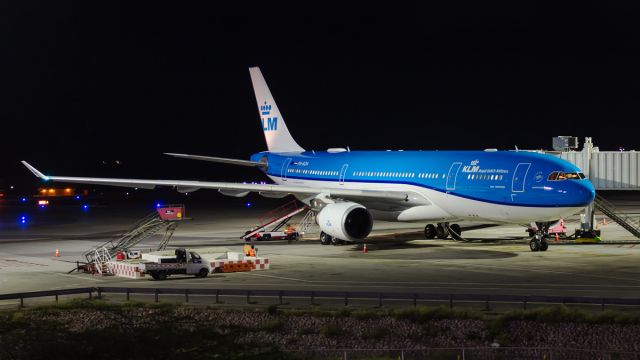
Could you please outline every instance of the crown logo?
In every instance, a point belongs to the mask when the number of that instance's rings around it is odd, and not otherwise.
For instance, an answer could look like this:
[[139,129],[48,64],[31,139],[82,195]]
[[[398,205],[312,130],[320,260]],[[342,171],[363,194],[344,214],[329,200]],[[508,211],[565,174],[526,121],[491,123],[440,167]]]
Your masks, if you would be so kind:
[[260,106],[260,110],[262,115],[269,115],[272,107],[272,105],[267,104],[266,100],[263,105]]

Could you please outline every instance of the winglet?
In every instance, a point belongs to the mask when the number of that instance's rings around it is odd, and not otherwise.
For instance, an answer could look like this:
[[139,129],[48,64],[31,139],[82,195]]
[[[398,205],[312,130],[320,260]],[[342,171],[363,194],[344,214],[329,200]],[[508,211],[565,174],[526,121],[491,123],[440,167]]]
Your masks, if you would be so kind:
[[50,179],[49,178],[25,161],[21,161],[22,164],[36,176],[46,181]]

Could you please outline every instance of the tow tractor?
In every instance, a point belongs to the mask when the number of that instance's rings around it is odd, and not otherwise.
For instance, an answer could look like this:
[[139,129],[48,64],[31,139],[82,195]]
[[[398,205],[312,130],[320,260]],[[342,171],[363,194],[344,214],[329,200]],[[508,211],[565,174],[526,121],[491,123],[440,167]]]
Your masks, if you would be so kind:
[[178,274],[191,275],[202,278],[206,277],[211,271],[211,266],[209,262],[203,259],[199,254],[194,251],[187,251],[183,248],[175,249],[175,257],[158,257],[156,262],[146,262],[140,265],[140,270],[152,276],[154,280],[164,280],[170,275]]

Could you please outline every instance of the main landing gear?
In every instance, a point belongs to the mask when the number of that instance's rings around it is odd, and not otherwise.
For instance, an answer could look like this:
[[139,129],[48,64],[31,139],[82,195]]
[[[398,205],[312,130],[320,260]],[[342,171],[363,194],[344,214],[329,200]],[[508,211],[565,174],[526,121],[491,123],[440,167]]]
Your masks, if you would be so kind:
[[[453,236],[447,228],[446,224],[438,223],[437,225],[429,224],[425,226],[424,233],[426,239],[435,239],[433,238],[446,239],[451,235],[453,238]],[[455,233],[458,238],[461,234],[461,227],[457,224],[452,224],[448,226],[451,231]]]
[[323,245],[339,245],[347,243],[346,241],[333,237],[321,231],[320,236],[320,243]]

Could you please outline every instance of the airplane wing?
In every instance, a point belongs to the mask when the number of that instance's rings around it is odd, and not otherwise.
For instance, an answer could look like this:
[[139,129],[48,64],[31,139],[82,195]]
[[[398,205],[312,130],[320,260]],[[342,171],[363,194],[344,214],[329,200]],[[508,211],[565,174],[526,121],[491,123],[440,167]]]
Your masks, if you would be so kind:
[[180,158],[184,158],[188,159],[205,161],[238,165],[244,166],[257,167],[264,165],[259,162],[250,161],[246,160],[235,159],[216,157],[205,156],[199,155],[194,155],[174,153],[163,153],[167,155]]
[[250,192],[256,192],[267,197],[282,197],[289,194],[296,195],[312,195],[325,194],[332,197],[336,197],[403,202],[409,201],[409,194],[405,192],[368,190],[321,188],[315,188],[291,185],[244,183],[216,182],[181,180],[159,180],[137,179],[107,178],[79,177],[47,176],[42,173],[25,161],[21,161],[23,165],[39,178],[45,181],[102,185],[136,188],[153,189],[157,186],[175,187],[179,192],[192,192],[199,189],[215,189],[226,195],[242,197]]

